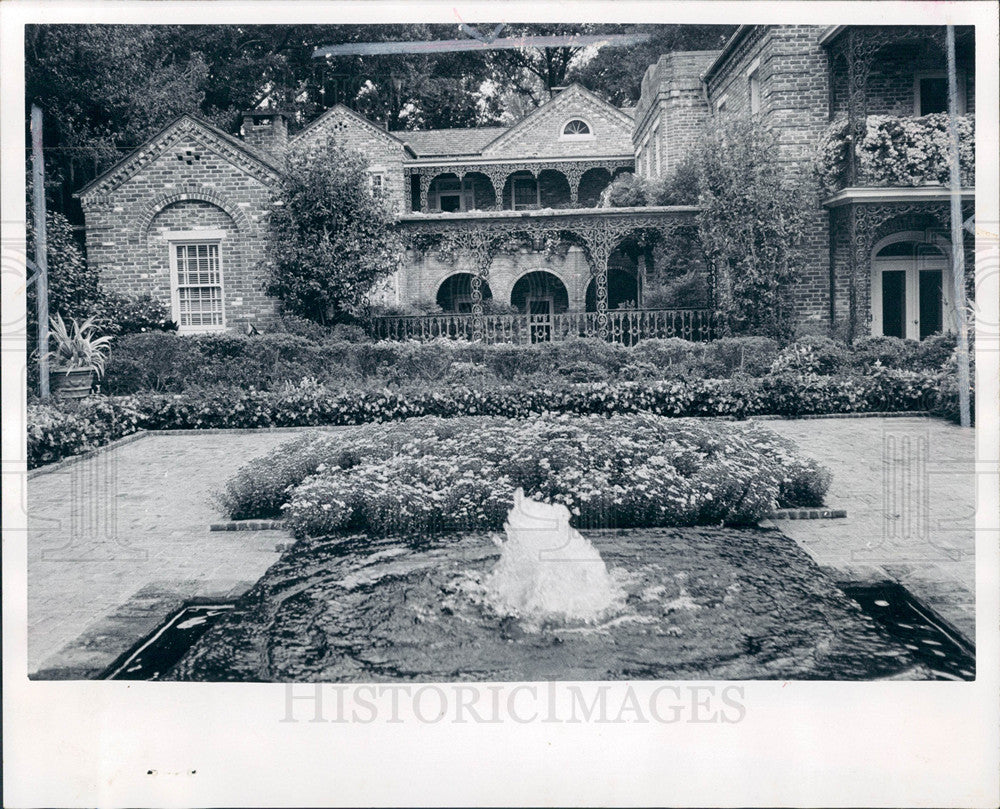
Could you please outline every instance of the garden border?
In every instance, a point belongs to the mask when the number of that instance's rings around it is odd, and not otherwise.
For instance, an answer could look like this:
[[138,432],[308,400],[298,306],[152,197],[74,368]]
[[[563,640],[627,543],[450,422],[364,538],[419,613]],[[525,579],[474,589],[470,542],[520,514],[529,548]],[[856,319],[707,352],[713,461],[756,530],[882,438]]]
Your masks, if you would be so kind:
[[[236,428],[172,429],[145,430],[141,429],[94,449],[28,470],[26,479],[30,480],[40,475],[56,472],[66,467],[149,436],[163,435],[230,434],[245,434],[263,432],[297,432],[306,430],[337,431],[363,426],[364,425],[309,425],[282,427]],[[771,415],[749,415],[744,421],[758,421],[869,418],[939,418],[929,411],[891,411],[881,412],[810,414],[795,416]],[[693,416],[677,417],[669,416],[666,418],[690,418],[710,420],[740,421],[732,416]]]

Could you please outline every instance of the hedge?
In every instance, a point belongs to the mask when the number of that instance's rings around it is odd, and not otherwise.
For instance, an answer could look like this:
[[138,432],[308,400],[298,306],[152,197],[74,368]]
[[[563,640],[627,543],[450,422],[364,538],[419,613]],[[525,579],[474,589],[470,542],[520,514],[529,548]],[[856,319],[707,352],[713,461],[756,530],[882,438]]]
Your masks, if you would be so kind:
[[831,474],[814,461],[800,456],[795,446],[758,424],[710,424],[638,414],[605,417],[547,414],[524,419],[481,417],[414,419],[403,425],[370,425],[343,436],[320,435],[294,441],[243,467],[228,484],[223,501],[232,518],[284,516],[296,535],[318,536],[345,531],[422,536],[429,531],[501,529],[517,488],[538,499],[567,506],[577,527],[623,527],[755,523],[776,507],[821,506]]
[[221,385],[270,390],[311,377],[329,387],[352,389],[365,384],[392,386],[433,383],[468,384],[478,387],[503,387],[515,381],[533,387],[551,385],[554,379],[582,382],[762,376],[781,372],[836,374],[848,370],[867,371],[878,365],[908,370],[938,370],[956,345],[952,335],[940,335],[921,342],[891,338],[866,338],[851,348],[824,337],[803,337],[781,350],[773,340],[759,337],[726,338],[707,343],[695,343],[676,338],[644,340],[630,348],[596,339],[578,339],[529,345],[486,345],[442,339],[428,342],[354,342],[342,339],[318,339],[316,335],[277,333],[249,337],[229,334],[192,336],[152,333],[121,337],[115,341],[101,390],[114,396],[153,391],[177,393]]
[[249,428],[362,424],[421,416],[451,417],[469,415],[523,417],[544,412],[606,415],[643,412],[669,416],[715,416],[739,418],[767,414],[790,416],[837,413],[927,410],[935,406],[942,377],[934,374],[880,369],[864,374],[826,376],[789,374],[759,378],[709,379],[554,384],[550,387],[509,386],[490,388],[435,384],[396,389],[333,390],[309,381],[275,391],[219,389],[181,394],[141,394],[117,397],[91,397],[78,405],[34,404],[28,407],[28,464],[33,467],[86,451],[141,429]]

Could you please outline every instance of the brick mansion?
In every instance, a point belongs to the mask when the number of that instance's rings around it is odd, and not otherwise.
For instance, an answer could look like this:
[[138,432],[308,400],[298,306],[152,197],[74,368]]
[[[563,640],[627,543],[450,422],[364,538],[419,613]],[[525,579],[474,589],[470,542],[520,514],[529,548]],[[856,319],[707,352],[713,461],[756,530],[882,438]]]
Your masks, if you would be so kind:
[[[323,144],[329,138],[366,155],[372,184],[391,203],[410,246],[400,267],[376,293],[383,304],[412,312],[400,336],[411,336],[433,319],[445,333],[481,337],[521,318],[546,339],[560,331],[611,336],[639,322],[669,322],[672,335],[693,336],[711,319],[716,293],[711,268],[693,264],[705,276],[705,299],[675,303],[652,293],[663,273],[661,251],[651,249],[641,234],[653,233],[666,242],[695,224],[697,205],[610,207],[605,191],[622,172],[652,179],[668,176],[697,144],[706,127],[726,116],[754,116],[777,133],[782,170],[812,178],[820,151],[834,155],[809,211],[794,299],[798,321],[814,330],[849,338],[873,334],[920,339],[950,327],[952,286],[947,169],[933,153],[920,164],[893,162],[892,148],[905,152],[906,138],[932,143],[948,110],[944,27],[919,26],[742,25],[721,50],[666,53],[646,69],[637,106],[619,109],[576,83],[508,127],[391,131],[338,104],[292,134],[289,120],[277,109],[246,112],[239,135],[227,133],[193,115],[183,115],[79,192],[85,218],[88,261],[99,268],[103,285],[120,292],[150,294],[169,305],[182,333],[266,326],[279,304],[267,295],[262,266],[267,211],[290,150]],[[957,62],[963,149],[972,156],[975,83],[972,30],[959,28]],[[972,217],[974,192],[971,169],[963,177],[963,217]],[[446,238],[453,250],[418,249],[419,236]],[[545,249],[560,234],[573,236],[564,250]]]

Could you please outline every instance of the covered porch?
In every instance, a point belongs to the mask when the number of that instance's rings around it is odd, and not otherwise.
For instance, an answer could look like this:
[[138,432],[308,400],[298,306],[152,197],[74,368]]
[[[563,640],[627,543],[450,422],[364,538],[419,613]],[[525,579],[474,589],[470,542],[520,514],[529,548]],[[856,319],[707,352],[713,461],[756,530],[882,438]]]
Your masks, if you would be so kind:
[[655,266],[656,248],[693,238],[697,208],[690,206],[456,213],[402,216],[400,224],[404,240],[415,261],[434,255],[436,280],[426,280],[424,287],[437,312],[428,315],[379,317],[373,325],[374,336],[386,339],[426,339],[452,337],[474,340],[528,342],[585,335],[629,343],[645,337],[681,337],[691,340],[712,339],[718,326],[709,271],[703,268],[703,295],[683,301],[681,306],[664,306],[662,295],[643,295]]

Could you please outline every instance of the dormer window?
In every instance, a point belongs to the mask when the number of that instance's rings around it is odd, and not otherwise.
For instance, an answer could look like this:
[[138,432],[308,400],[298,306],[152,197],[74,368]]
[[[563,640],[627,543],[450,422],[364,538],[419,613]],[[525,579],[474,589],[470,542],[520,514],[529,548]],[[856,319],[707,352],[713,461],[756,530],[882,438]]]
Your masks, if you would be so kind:
[[562,132],[561,139],[566,140],[576,140],[589,139],[593,137],[592,131],[588,123],[581,119],[570,119],[564,126]]

